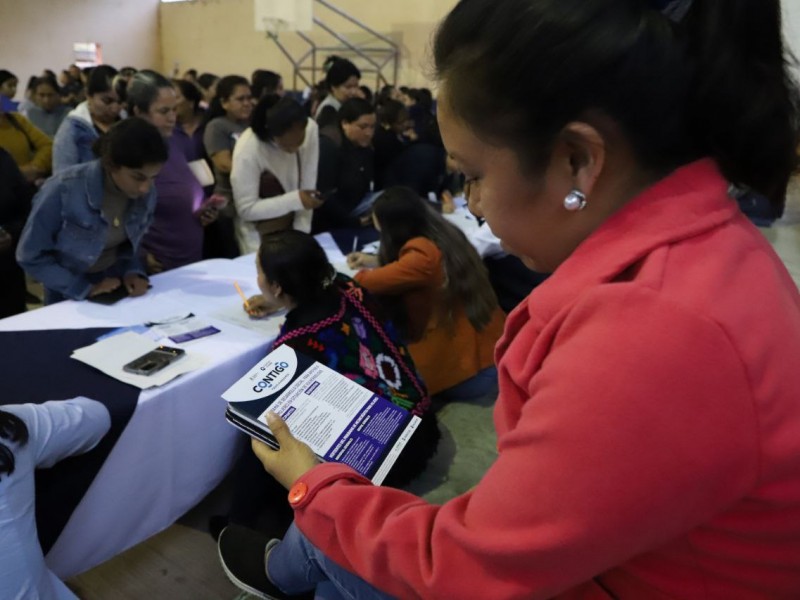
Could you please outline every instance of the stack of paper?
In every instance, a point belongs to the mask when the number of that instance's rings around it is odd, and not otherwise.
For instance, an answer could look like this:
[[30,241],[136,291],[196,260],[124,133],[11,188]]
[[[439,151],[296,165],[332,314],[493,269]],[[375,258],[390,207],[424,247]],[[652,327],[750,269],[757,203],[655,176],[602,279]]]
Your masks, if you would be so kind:
[[74,351],[71,357],[85,363],[118,380],[142,389],[163,385],[182,374],[196,370],[207,364],[207,359],[196,353],[188,353],[181,359],[159,371],[147,376],[129,373],[123,370],[123,366],[137,358],[156,348],[160,345],[151,338],[129,331],[115,336],[102,339],[91,345]]

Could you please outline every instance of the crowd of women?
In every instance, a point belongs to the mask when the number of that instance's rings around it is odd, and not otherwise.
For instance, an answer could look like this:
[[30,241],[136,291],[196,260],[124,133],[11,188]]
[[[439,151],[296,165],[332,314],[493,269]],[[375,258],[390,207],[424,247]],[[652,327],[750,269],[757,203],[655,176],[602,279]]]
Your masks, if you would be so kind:
[[[359,86],[360,72],[351,61],[332,56],[326,65],[323,100],[318,89],[304,105],[285,95],[281,77],[272,71],[256,70],[250,80],[238,75],[216,76],[188,71],[182,78],[171,80],[154,71],[103,65],[82,71],[74,67],[64,71],[60,82],[50,70],[30,80],[21,104],[14,101],[19,81],[10,71],[0,70],[0,156],[12,193],[6,194],[0,207],[0,226],[5,229],[2,278],[9,292],[3,294],[1,317],[24,311],[25,295],[22,272],[13,259],[31,194],[39,190],[42,197],[58,187],[55,183],[42,187],[49,176],[62,180],[68,168],[99,159],[99,141],[117,122],[139,116],[157,127],[168,144],[168,158],[154,180],[158,201],[144,237],[131,249],[149,275],[207,258],[227,257],[256,252],[262,233],[287,228],[316,233],[336,228],[370,226],[369,208],[378,190],[394,185],[410,185],[420,194],[436,191],[446,178],[443,147],[436,134],[422,142],[434,118],[430,101],[418,128],[399,97],[416,106],[415,97],[428,97],[411,89],[404,93],[388,85],[380,93],[377,106],[363,99],[365,88]],[[43,280],[46,303],[63,296],[79,300],[100,290],[54,294],[50,280]],[[31,254],[48,254],[49,248],[20,248],[21,260],[29,260]],[[19,170],[25,184],[12,186]],[[120,238],[108,247],[127,243]],[[122,202],[114,210],[127,210]],[[401,174],[389,175],[395,167]]]
[[[797,598],[800,594],[800,381],[800,295],[780,260],[729,194],[729,184],[763,195],[773,216],[780,215],[800,140],[800,102],[782,45],[780,0],[507,0],[461,0],[440,25],[432,48],[439,85],[438,126],[426,92],[383,89],[371,103],[352,62],[334,57],[326,66],[326,97],[305,106],[285,94],[274,72],[217,79],[210,103],[193,82],[174,82],[151,70],[126,76],[101,66],[87,76],[86,99],[65,117],[54,138],[54,174],[41,185],[29,217],[9,209],[7,241],[24,269],[44,284],[47,302],[91,297],[121,289],[134,296],[147,292],[147,275],[207,257],[254,251],[260,294],[244,304],[254,319],[281,308],[288,311],[277,342],[303,350],[421,417],[426,430],[385,486],[376,487],[345,465],[320,462],[275,414],[268,419],[280,449],[254,441],[239,465],[234,505],[217,530],[221,565],[234,584],[262,598],[283,598],[315,591],[320,598]],[[490,393],[497,384],[498,459],[474,488],[439,507],[396,488],[423,469],[439,441],[431,396],[445,400]],[[470,207],[528,268],[551,276],[508,315],[502,313],[477,249],[420,194],[445,190],[448,170],[462,174]],[[6,102],[1,114],[15,136],[8,188],[20,207],[31,198],[27,185],[47,175],[46,150]],[[347,257],[354,279],[337,274],[310,233],[373,226],[381,241],[377,256],[354,251]],[[17,409],[4,416],[2,435],[21,456],[36,416]],[[276,531],[255,531],[256,516],[266,507],[284,514]],[[204,187],[194,174],[203,156],[211,162],[214,184]],[[13,455],[5,445],[4,479],[14,478]]]
[[[385,483],[402,486],[420,473],[436,450],[440,435],[431,399],[462,399],[491,393],[497,382],[491,354],[505,320],[477,249],[421,195],[445,183],[444,154],[429,100],[425,118],[415,120],[397,90],[387,85],[376,105],[365,99],[358,69],[351,61],[333,57],[326,68],[325,97],[304,104],[285,94],[280,77],[269,71],[256,71],[251,80],[233,74],[216,79],[209,102],[191,72],[172,80],[151,69],[122,73],[104,64],[81,74],[86,84],[70,96],[47,74],[30,84],[31,107],[13,106],[14,90],[7,86],[4,118],[13,125],[8,154],[0,153],[8,177],[3,202],[4,247],[15,284],[2,292],[15,298],[5,315],[24,310],[26,288],[23,273],[43,285],[45,305],[65,300],[95,300],[147,294],[149,276],[211,257],[229,258],[255,252],[260,295],[249,299],[244,309],[255,319],[279,309],[288,311],[276,345],[288,344],[309,354],[422,418],[413,439]],[[247,452],[236,467],[236,488],[230,513],[213,518],[210,527],[216,534],[227,524],[252,525],[269,508],[274,533],[283,534],[291,524],[291,513],[253,453]],[[381,251],[377,256],[354,252],[347,257],[356,279],[337,274],[310,232],[377,229]],[[33,120],[44,126],[42,111],[60,121],[39,132]],[[24,135],[42,145],[26,147],[17,139]],[[406,104],[415,104],[407,90]]]

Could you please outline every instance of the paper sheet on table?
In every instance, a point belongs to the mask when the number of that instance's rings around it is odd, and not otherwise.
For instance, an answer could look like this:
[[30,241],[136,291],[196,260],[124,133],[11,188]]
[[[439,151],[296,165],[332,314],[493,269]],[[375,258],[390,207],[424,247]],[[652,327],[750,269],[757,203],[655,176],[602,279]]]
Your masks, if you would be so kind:
[[327,232],[315,235],[315,238],[325,252],[329,261],[337,271],[351,277],[353,277],[357,271],[350,268],[347,264],[346,257],[339,248],[331,234]]
[[235,301],[230,304],[216,310],[206,315],[210,318],[217,319],[252,331],[256,331],[264,334],[271,338],[276,338],[279,332],[285,317],[285,311],[278,312],[259,319],[252,318],[244,311],[241,301]]
[[208,362],[207,358],[194,352],[187,352],[184,357],[160,371],[148,376],[138,375],[125,372],[122,366],[156,348],[159,344],[147,337],[131,332],[127,332],[112,337],[103,339],[89,346],[75,350],[71,357],[85,363],[118,380],[142,389],[163,385],[182,374],[196,370],[204,366]]
[[361,252],[367,254],[377,255],[380,249],[380,242],[381,241],[377,240],[366,244],[362,247]]
[[172,343],[180,344],[184,343],[219,333],[219,329],[199,319],[191,313],[187,314],[177,315],[148,323],[150,327],[150,332],[147,336],[156,340],[166,338]]

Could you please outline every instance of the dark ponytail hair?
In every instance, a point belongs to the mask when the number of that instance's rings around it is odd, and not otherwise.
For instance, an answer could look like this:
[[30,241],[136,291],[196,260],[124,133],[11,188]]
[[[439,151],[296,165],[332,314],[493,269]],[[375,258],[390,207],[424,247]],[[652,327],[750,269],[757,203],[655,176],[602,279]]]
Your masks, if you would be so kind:
[[361,71],[349,60],[335,55],[327,58],[322,68],[326,73],[325,82],[326,86],[329,91],[334,87],[342,86],[346,81],[352,77],[361,78]]
[[295,230],[287,230],[263,236],[257,256],[259,263],[268,281],[280,285],[283,292],[287,294],[300,306],[314,305],[328,294],[334,293],[332,283],[336,273],[318,242],[309,234]]
[[796,161],[795,150],[798,139],[798,104],[796,90],[787,73],[782,41],[779,0],[694,0],[687,14],[676,23],[657,9],[674,3],[656,0],[461,0],[440,26],[433,46],[437,75],[444,83],[450,108],[481,136],[513,147],[528,170],[535,173],[545,167],[556,136],[571,120],[613,119],[628,140],[642,167],[660,175],[703,156],[713,156],[730,182],[747,186],[769,197],[777,215],[782,211],[786,185]]
[[[380,227],[380,242],[379,263],[384,265],[398,260],[402,247],[410,240],[416,237],[425,237],[435,244],[442,254],[442,260],[445,274],[444,299],[443,305],[447,307],[446,322],[453,323],[453,308],[462,305],[468,319],[475,329],[482,330],[490,321],[498,303],[489,279],[487,270],[476,250],[470,243],[462,231],[447,221],[413,190],[406,187],[392,187],[383,192],[376,200],[373,206],[373,213]],[[401,318],[397,318],[400,324],[408,322]]]
[[697,67],[689,102],[689,128],[697,137],[696,143],[703,153],[715,157],[726,176],[734,183],[758,191],[770,199],[775,217],[782,215],[788,179],[797,166],[798,126],[798,89],[787,68],[794,59],[783,45],[780,0],[727,0],[720,2],[709,0],[696,0],[685,24],[689,51]]
[[225,116],[226,112],[222,105],[222,100],[227,100],[231,97],[238,86],[245,86],[251,90],[250,83],[245,77],[238,75],[229,75],[217,80],[216,93],[206,113],[205,124],[218,117]]
[[200,105],[203,99],[202,92],[198,86],[184,79],[173,79],[172,82],[174,86],[178,89],[183,97],[192,104],[194,113],[196,113],[201,111]]
[[251,85],[253,95],[257,100],[267,95],[271,95],[276,94],[281,82],[282,78],[279,74],[269,70],[257,69],[251,74]]
[[259,100],[252,115],[251,128],[254,134],[263,142],[268,142],[282,135],[298,124],[306,125],[308,117],[302,106],[295,99],[273,95],[268,95]]
[[[20,418],[13,414],[0,409],[0,439],[4,439],[22,446],[26,444],[28,440],[29,434],[27,426]],[[15,466],[15,458],[13,453],[9,447],[0,441],[0,477],[4,474],[10,475],[14,472]]]

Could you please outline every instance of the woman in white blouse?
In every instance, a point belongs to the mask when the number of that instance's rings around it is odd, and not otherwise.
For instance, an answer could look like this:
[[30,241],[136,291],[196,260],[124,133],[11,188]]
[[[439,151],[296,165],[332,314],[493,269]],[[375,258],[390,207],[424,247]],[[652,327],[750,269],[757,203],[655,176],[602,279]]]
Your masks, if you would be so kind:
[[254,111],[250,129],[246,130],[236,144],[233,155],[231,180],[237,215],[237,236],[243,254],[255,252],[259,246],[261,233],[268,229],[295,229],[309,233],[311,226],[312,210],[322,204],[316,186],[319,151],[318,131],[316,123],[307,117],[301,106],[293,99],[271,95],[260,100]]

